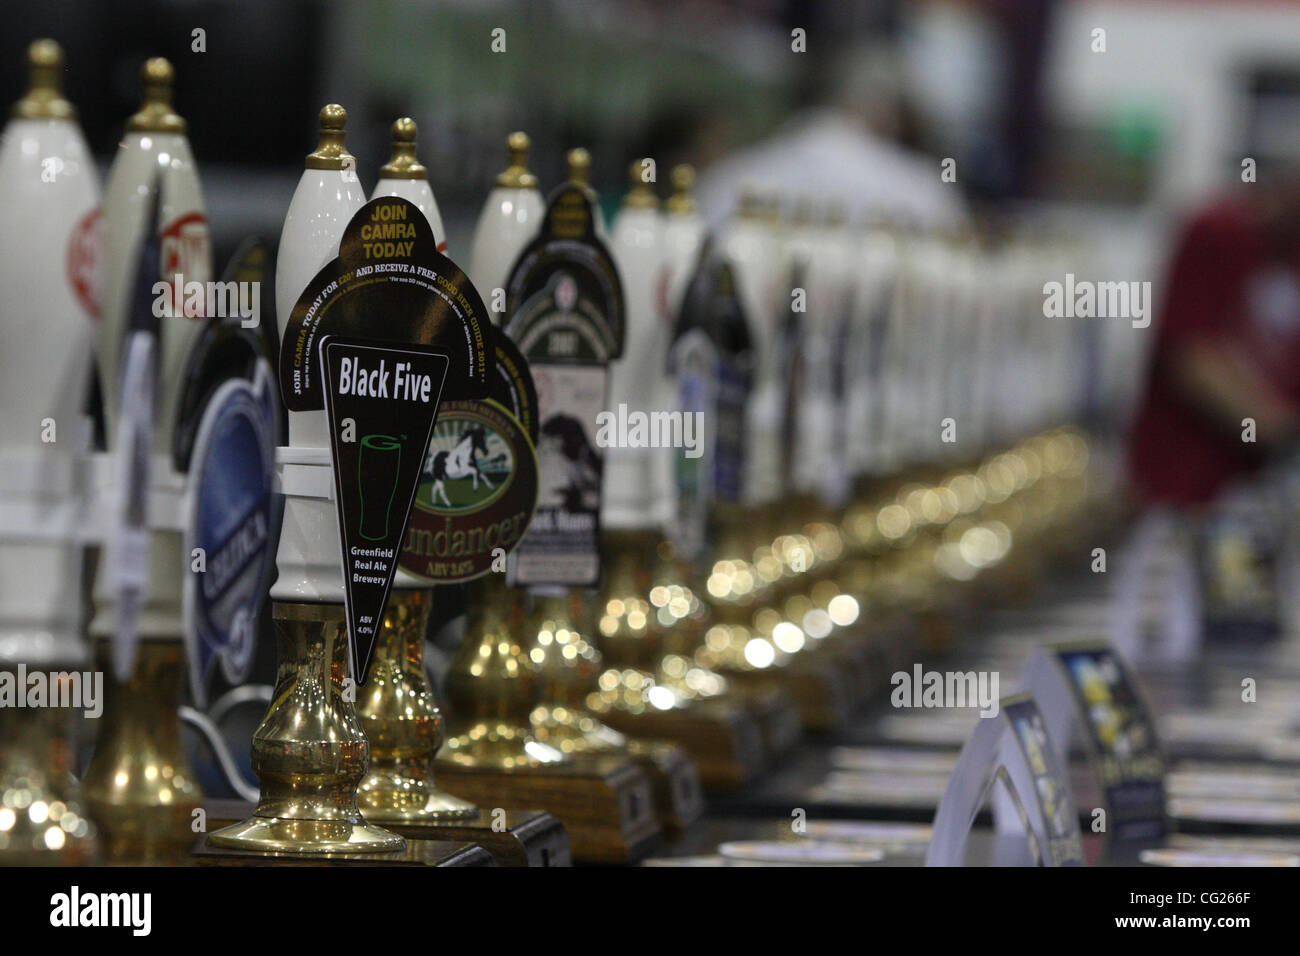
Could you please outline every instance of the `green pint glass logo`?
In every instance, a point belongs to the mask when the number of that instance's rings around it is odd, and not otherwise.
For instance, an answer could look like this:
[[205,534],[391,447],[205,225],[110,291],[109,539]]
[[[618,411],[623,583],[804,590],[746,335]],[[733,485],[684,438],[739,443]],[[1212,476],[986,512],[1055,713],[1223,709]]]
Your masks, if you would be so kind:
[[389,522],[400,471],[402,438],[380,434],[369,434],[361,439],[358,458],[358,488],[361,504],[361,509],[358,533],[363,539],[374,541],[384,540],[389,535]]

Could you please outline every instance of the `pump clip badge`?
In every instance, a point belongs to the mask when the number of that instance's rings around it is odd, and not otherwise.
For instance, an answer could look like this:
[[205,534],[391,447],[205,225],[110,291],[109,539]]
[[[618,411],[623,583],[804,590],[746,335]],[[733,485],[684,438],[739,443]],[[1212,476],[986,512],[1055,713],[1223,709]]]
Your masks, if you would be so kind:
[[424,450],[428,444],[452,360],[446,352],[422,345],[387,346],[329,336],[319,343],[343,561],[344,589],[348,627],[358,684],[365,681],[419,479]]
[[280,384],[286,406],[292,411],[326,410],[341,544],[346,609],[355,675],[364,684],[439,404],[445,399],[474,400],[488,396],[494,333],[481,299],[461,269],[439,251],[429,223],[415,205],[399,197],[380,197],[361,207],[344,230],[338,257],[321,269],[294,306],[280,348]]
[[414,343],[441,348],[452,358],[445,385],[445,399],[486,398],[491,364],[493,331],[484,303],[462,270],[439,251],[429,223],[415,205],[399,197],[382,197],[369,201],[353,216],[342,236],[339,255],[318,273],[293,308],[282,339],[279,365],[280,383],[285,405],[291,411],[311,411],[325,407],[316,361],[321,340],[331,335],[373,342]]
[[185,580],[183,607],[192,692],[198,705],[206,707],[208,687],[218,663],[226,681],[236,685],[247,679],[254,655],[257,620],[274,566],[273,529],[278,527],[278,500],[272,491],[278,410],[270,366],[259,360],[255,379],[233,378],[223,383],[207,403],[197,433],[191,467],[186,543],[191,572]]
[[622,353],[624,334],[624,304],[620,278],[608,250],[595,233],[592,203],[582,188],[567,183],[552,193],[541,231],[516,261],[506,288],[508,333],[531,364],[537,396],[539,484],[537,512],[510,568],[511,582],[520,585],[595,586],[600,574],[599,528],[603,459],[593,431],[597,415],[607,404],[607,364]]
[[443,404],[425,455],[414,507],[399,560],[404,571],[431,583],[448,584],[506,570],[505,556],[519,543],[533,516],[538,494],[538,467],[534,444],[537,433],[537,395],[527,363],[505,336],[497,336],[494,369],[490,376],[491,398],[481,401],[450,401]]
[[751,345],[746,318],[737,294],[735,279],[730,264],[706,237],[681,306],[668,362],[678,381],[678,402],[684,415],[695,414],[702,425],[701,454],[698,458],[682,457],[676,462],[677,516],[672,541],[683,556],[699,556],[707,544],[709,510],[713,500],[731,503],[740,501],[745,465],[745,418],[751,383]]
[[585,364],[605,364],[621,356],[625,330],[623,293],[618,273],[607,247],[595,234],[593,208],[587,195],[577,185],[563,184],[552,193],[539,235],[527,245],[512,268],[506,290],[507,332],[528,360]]

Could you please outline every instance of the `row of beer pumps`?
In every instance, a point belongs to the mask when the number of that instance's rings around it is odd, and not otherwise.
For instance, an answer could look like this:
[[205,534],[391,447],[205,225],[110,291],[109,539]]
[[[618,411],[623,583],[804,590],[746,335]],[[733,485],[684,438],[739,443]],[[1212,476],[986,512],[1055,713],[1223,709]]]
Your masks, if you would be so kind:
[[[1062,263],[1060,248],[1015,240],[1000,246],[882,223],[851,229],[839,213],[798,200],[784,217],[770,196],[748,190],[727,226],[712,236],[694,205],[690,167],[673,168],[668,201],[659,200],[653,160],[637,160],[613,228],[604,225],[581,148],[568,154],[568,181],[547,198],[528,167],[528,137],[517,131],[476,227],[465,273],[497,326],[535,366],[535,443],[544,498],[593,493],[574,443],[592,445],[600,547],[590,584],[552,583],[526,547],[474,584],[465,635],[446,676],[447,728],[422,659],[427,622],[440,590],[404,565],[393,574],[366,681],[359,687],[331,456],[332,423],[325,408],[288,411],[288,435],[272,444],[279,521],[262,548],[278,542],[269,592],[278,644],[277,684],[251,747],[260,796],[253,814],[206,837],[218,851],[278,855],[388,853],[437,828],[481,819],[489,807],[540,807],[561,816],[581,857],[626,859],[649,830],[687,826],[700,810],[698,786],[733,787],[753,778],[806,727],[829,729],[868,694],[926,621],[942,618],[956,595],[1010,567],[1012,585],[1033,571],[1006,558],[1013,547],[1060,537],[1098,490],[1098,457],[1081,432],[1055,427],[1081,418],[1084,387],[1074,371],[1075,327],[1042,321],[1041,281]],[[94,165],[59,85],[63,56],[51,40],[29,49],[30,87],[4,132],[0,176],[9,191],[0,233],[5,348],[0,357],[0,669],[79,673],[90,654],[108,689],[94,753],[77,786],[65,708],[0,709],[0,795],[0,851],[8,860],[163,859],[189,851],[204,806],[178,718],[192,617],[194,449],[202,355],[215,317],[189,310],[179,284],[153,328],[140,317],[153,279],[216,280],[199,175],[171,95],[172,67],[160,58],[144,64],[142,107],[130,120],[100,200]],[[391,158],[368,196],[345,144],[346,111],[328,105],[284,221],[275,268],[276,336],[288,347],[316,286],[363,209],[386,197],[419,210],[441,254],[447,238],[409,118],[393,123]],[[581,248],[556,268],[543,294],[559,314],[576,310],[564,277],[593,257],[612,260],[604,321],[621,342],[577,368],[600,373],[599,407],[612,413],[701,412],[700,457],[616,431],[613,442],[563,429],[555,390],[583,377],[523,340],[518,313],[530,257],[552,256],[568,242]],[[613,806],[613,839],[587,839],[585,817],[566,818],[574,794]],[[93,452],[83,388],[93,366],[101,396],[105,448]],[[90,622],[80,615],[83,573],[93,574]],[[244,368],[252,380],[267,359],[252,342]]]

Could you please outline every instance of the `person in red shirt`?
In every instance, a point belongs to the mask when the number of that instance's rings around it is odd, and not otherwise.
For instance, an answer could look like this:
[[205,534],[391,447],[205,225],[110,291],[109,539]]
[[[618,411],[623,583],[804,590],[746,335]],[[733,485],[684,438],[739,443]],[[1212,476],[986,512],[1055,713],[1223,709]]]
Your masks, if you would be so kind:
[[[1227,483],[1256,471],[1269,449],[1288,444],[1300,427],[1300,201],[1283,203],[1273,202],[1219,203],[1197,214],[1183,232],[1169,270],[1144,394],[1128,444],[1131,473],[1139,503],[1200,507],[1212,502]],[[1255,441],[1242,440],[1246,418],[1255,422]]]
[[1244,186],[1245,197],[1212,205],[1195,214],[1179,236],[1167,276],[1143,393],[1129,438],[1128,456],[1132,486],[1144,518],[1138,523],[1118,585],[1115,641],[1132,656],[1142,656],[1141,607],[1151,559],[1172,536],[1173,544],[1161,617],[1160,657],[1184,659],[1199,645],[1201,620],[1194,540],[1200,517],[1226,492],[1251,477],[1272,454],[1289,447],[1300,433],[1300,182],[1281,188],[1258,183]]

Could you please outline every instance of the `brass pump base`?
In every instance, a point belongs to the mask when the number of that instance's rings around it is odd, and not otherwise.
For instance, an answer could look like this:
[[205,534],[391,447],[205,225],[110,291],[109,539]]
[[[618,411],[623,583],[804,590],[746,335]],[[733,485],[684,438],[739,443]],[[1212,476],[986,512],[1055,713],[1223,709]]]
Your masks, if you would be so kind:
[[[0,866],[84,865],[94,860],[98,846],[97,835],[83,810],[78,789],[72,779],[73,759],[69,736],[72,715],[67,708],[46,707],[30,709],[0,707]],[[3,670],[14,670],[13,665],[4,665]]]
[[401,837],[365,822],[359,815],[355,821],[338,820],[332,821],[260,817],[256,815],[240,823],[210,834],[209,843],[216,847],[272,854],[319,855],[372,851],[385,852],[404,849],[405,842]]
[[534,596],[528,627],[530,656],[538,662],[543,678],[542,703],[533,711],[532,720],[536,738],[566,753],[635,763],[649,778],[653,789],[653,801],[664,829],[683,831],[702,814],[705,805],[696,764],[685,750],[669,742],[631,739],[610,727],[585,708],[587,695],[595,690],[603,667],[601,653],[584,639],[579,622],[583,615],[582,597],[574,590],[562,596]]
[[104,863],[147,866],[184,861],[196,839],[194,816],[201,803],[201,792],[182,743],[179,709],[184,663],[183,646],[179,640],[146,640],[139,643],[133,672],[126,684],[118,684],[112,673],[110,644],[99,640],[95,646],[96,668],[106,674],[104,711],[94,751],[81,783],[88,812],[99,830]]
[[366,771],[370,749],[347,691],[348,663],[347,628],[343,605],[276,602],[273,607],[278,647],[278,674],[271,707],[252,737],[252,764],[261,784],[261,797],[252,818],[210,834],[208,843],[215,847],[267,854],[319,855],[402,850],[406,842],[400,837],[364,821],[357,805],[357,787]]
[[433,760],[443,740],[443,718],[423,665],[424,632],[433,599],[430,589],[395,589],[390,592],[366,686],[359,695],[357,713],[370,745],[370,767],[358,790],[358,803],[366,818],[377,823],[431,825],[476,819],[480,813],[476,805],[444,793],[434,783]]
[[604,864],[634,862],[648,853],[660,834],[649,778],[624,756],[602,758],[567,754],[535,738],[531,718],[543,690],[543,677],[525,621],[523,595],[493,575],[478,582],[478,599],[472,602],[465,638],[454,656],[447,675],[446,695],[451,711],[451,737],[438,756],[438,777],[445,788],[486,808],[535,807],[558,817],[569,835],[574,860]]
[[565,765],[573,757],[535,738],[530,718],[542,691],[540,669],[527,648],[522,591],[504,584],[504,575],[495,574],[476,580],[464,639],[453,656],[446,676],[445,693],[451,712],[450,735],[437,758],[439,768],[455,766],[486,771],[507,771]]

